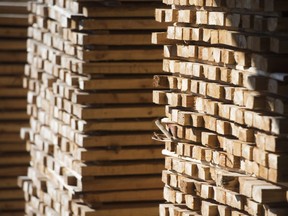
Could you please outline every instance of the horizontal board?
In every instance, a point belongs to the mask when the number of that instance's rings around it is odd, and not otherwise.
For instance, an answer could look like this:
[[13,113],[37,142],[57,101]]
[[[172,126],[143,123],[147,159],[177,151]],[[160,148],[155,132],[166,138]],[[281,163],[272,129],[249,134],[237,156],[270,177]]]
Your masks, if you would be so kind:
[[76,142],[79,146],[86,147],[98,147],[103,146],[110,147],[116,151],[119,147],[121,150],[121,146],[140,146],[138,145],[148,146],[157,144],[157,142],[153,140],[152,141],[152,136],[151,132],[141,133],[129,133],[125,132],[127,133],[111,133],[103,134],[87,135],[77,134],[76,137]]
[[86,107],[76,106],[76,104],[73,108],[73,114],[79,118],[86,120],[91,119],[109,119],[114,118],[112,119],[134,118],[144,118],[159,117],[163,116],[164,112],[161,106],[149,106],[143,107],[145,106],[127,107],[108,107],[104,108],[100,107]]
[[153,189],[162,188],[163,183],[162,183],[159,175],[155,176],[139,175],[141,176],[129,176],[125,177],[119,176],[117,178],[113,177],[101,177],[103,178],[95,177],[84,177],[82,181],[81,190],[81,191],[85,192],[91,191],[89,192],[96,191],[104,191],[109,190],[113,191],[115,190],[119,190],[123,191],[137,189]]
[[114,164],[98,165],[88,165],[81,163],[79,163],[75,164],[75,169],[77,173],[83,176],[107,176],[124,175],[128,175],[149,174],[158,174],[162,169],[163,168],[162,161],[158,162],[139,162],[125,163],[127,164],[121,163]]
[[93,63],[86,63],[88,62],[79,65],[79,70],[78,68],[79,73],[84,74],[156,74],[161,73],[162,69],[162,65],[161,62],[153,62],[155,61],[147,62],[134,61],[132,62],[111,62],[107,63],[103,62]]
[[121,120],[115,121],[117,120],[107,121],[99,121],[95,120],[83,121],[79,121],[77,125],[77,129],[84,132],[89,131],[139,131],[143,131],[156,130],[157,128],[154,122],[154,120],[150,119],[146,120],[146,119],[127,120],[123,119],[121,122]]

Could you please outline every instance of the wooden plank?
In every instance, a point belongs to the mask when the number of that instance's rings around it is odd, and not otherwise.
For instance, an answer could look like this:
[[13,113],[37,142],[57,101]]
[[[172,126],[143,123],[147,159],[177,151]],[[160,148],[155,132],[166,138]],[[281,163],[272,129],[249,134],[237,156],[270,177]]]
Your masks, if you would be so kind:
[[[23,210],[24,208],[24,202],[21,200],[12,200],[10,201],[5,201],[1,202],[0,200],[0,207],[1,209],[5,209],[6,211],[17,210]],[[12,212],[8,213],[11,214],[11,213]]]
[[87,177],[83,178],[82,184],[81,191],[86,192],[99,191],[103,191],[107,190],[107,188],[112,191],[117,190],[123,190],[144,189],[154,189],[163,187],[160,179],[158,174],[157,176],[151,175],[153,176],[141,176],[125,177],[118,176],[117,178],[113,177],[105,177],[101,178]]
[[129,163],[124,164],[120,163],[108,165],[98,165],[88,166],[84,164],[75,164],[75,170],[80,174],[83,176],[105,176],[126,175],[147,174],[155,174],[159,173],[162,169],[163,167],[162,162],[134,162],[134,163],[127,164]]
[[157,128],[153,120],[149,119],[148,120],[144,119],[139,120],[139,119],[132,121],[134,120],[128,120],[122,119],[124,120],[120,121],[113,120],[113,122],[107,121],[100,121],[94,120],[96,121],[91,121],[91,120],[87,122],[83,121],[79,121],[77,127],[77,129],[84,132],[89,131],[97,131],[101,130],[106,131],[135,131],[133,130],[142,131],[157,130]]
[[22,110],[26,108],[26,103],[27,103],[25,98],[21,99],[21,98],[16,99],[12,99],[8,98],[10,99],[1,99],[2,102],[4,102],[0,104],[0,108],[3,109],[18,109]]
[[122,61],[126,61],[131,60],[129,61],[150,60],[160,60],[160,56],[162,52],[162,50],[155,48],[151,48],[149,49],[136,49],[120,50],[99,50],[95,51],[91,50],[92,51],[86,51],[78,50],[77,53],[77,57],[82,60],[89,61],[108,61],[106,60],[115,61],[115,60]]
[[0,58],[1,58],[0,62],[4,62],[11,63],[15,62],[20,63],[25,63],[26,61],[26,52],[22,51],[17,51],[19,52],[13,51],[7,51],[3,52],[0,52]]
[[28,118],[29,118],[27,114],[22,111],[23,112],[19,111],[14,112],[12,111],[4,111],[0,113],[0,119],[3,120],[28,120]]
[[[162,158],[160,147],[156,148],[155,146],[154,148],[140,149],[142,148],[136,149],[125,149],[123,148],[116,151],[96,149],[88,149],[90,150],[84,149],[77,149],[73,155],[74,158],[79,160],[86,161],[94,161],[96,157],[98,161],[102,161],[127,160],[137,160],[138,158],[147,159],[151,159]],[[1,160],[0,163],[1,165]]]
[[146,133],[134,134],[130,134],[126,132],[126,134],[124,133],[104,134],[87,135],[83,135],[79,134],[76,138],[76,143],[81,146],[86,148],[89,147],[97,147],[104,146],[109,147],[109,146],[116,150],[121,146],[135,146],[139,145],[148,146],[152,144],[159,144],[155,141],[151,139],[152,135],[151,132]]
[[135,61],[137,62],[109,62],[109,64],[100,62],[96,63],[84,63],[80,65],[79,66],[79,73],[88,74],[121,74],[134,74],[132,73],[141,74],[153,74],[160,73],[162,69],[161,68],[161,64],[162,63],[150,61],[152,62],[139,62]]
[[9,87],[18,87],[22,85],[22,81],[21,77],[15,76],[16,77],[10,76],[1,76],[0,86]]
[[122,17],[120,18],[127,17],[153,17],[154,15],[153,9],[154,10],[156,5],[153,4],[149,5],[146,4],[141,2],[140,4],[136,2],[134,2],[131,4],[127,4],[122,2],[122,6],[118,4],[117,10],[111,10],[111,8],[107,7],[102,7],[106,5],[100,4],[95,3],[91,5],[87,6],[86,5],[82,8],[83,14],[84,16],[89,17]]
[[28,26],[28,19],[27,15],[15,14],[0,14],[0,25],[3,26],[20,26],[24,27]]
[[85,107],[77,106],[75,105],[73,109],[73,114],[82,119],[106,119],[115,118],[113,119],[122,118],[141,118],[158,117],[162,116],[164,111],[161,107],[157,106],[150,106],[142,107],[138,106],[134,107],[111,107],[101,108],[103,107]]
[[[0,174],[1,177],[12,177],[16,176],[25,175],[26,173],[27,168],[25,164],[23,167],[19,166],[15,167],[12,169],[9,167],[3,168],[2,166],[0,169],[1,173]],[[24,205],[24,204],[22,200],[18,202],[22,204],[20,205]],[[1,203],[0,205],[1,207]]]
[[119,92],[120,91],[114,92],[108,92],[106,91],[102,93],[92,93],[82,92],[74,93],[72,96],[72,101],[73,103],[84,104],[102,104],[129,103],[151,103],[152,99],[152,96],[150,91],[145,91],[141,90],[136,93],[136,91],[131,92],[127,91]]
[[1,64],[0,67],[0,73],[3,74],[10,74],[8,75],[17,74],[21,74],[22,76],[22,72],[24,69],[24,65],[20,64]]
[[27,12],[27,8],[26,10],[27,5],[26,2],[22,1],[24,2],[17,2],[17,4],[16,4],[12,2],[5,1],[0,3],[0,13],[4,13],[13,14],[13,13],[20,14],[26,14]]
[[24,193],[23,195],[22,191],[17,188],[17,189],[1,190],[0,193],[0,202],[4,200],[12,200],[23,199],[24,197]]
[[27,30],[22,28],[18,28],[8,27],[10,26],[4,27],[5,26],[1,27],[0,32],[0,36],[2,37],[19,38],[26,38],[27,32]]
[[22,40],[16,39],[18,40],[12,39],[14,40],[10,39],[10,40],[5,39],[7,40],[0,39],[0,50],[8,50],[8,49],[12,51],[13,50],[26,50],[26,40]]
[[[8,142],[7,144],[3,143],[0,144],[0,151],[3,152],[24,152],[26,151],[26,147],[24,143],[10,143]],[[19,131],[18,129],[17,132]]]
[[[120,202],[148,201],[158,201],[160,196],[161,193],[162,195],[162,190],[160,189],[155,189],[153,190],[145,190],[127,191],[107,192],[100,192],[96,194],[92,194],[86,193],[83,195],[84,199],[91,203],[95,203],[100,202],[100,203],[111,202]],[[146,196],[148,192],[149,196]]]
[[23,165],[28,164],[30,159],[29,155],[17,154],[19,155],[15,154],[14,155],[10,153],[11,154],[7,154],[6,152],[6,156],[2,156],[0,160],[0,165],[3,166],[14,165],[12,166]]
[[131,34],[101,34],[97,35],[97,34],[93,35],[85,34],[78,34],[76,31],[75,35],[77,35],[77,44],[80,45],[92,45],[90,44],[97,45],[115,45],[119,46],[128,45],[142,45],[140,46],[146,45],[150,45],[151,43],[151,37],[150,33],[142,33],[142,34],[135,32],[137,33]]
[[107,19],[103,20],[99,19],[98,20],[94,19],[85,19],[81,20],[74,24],[75,28],[81,30],[96,30],[101,29],[101,30],[105,29],[114,30],[137,30],[142,29],[142,30],[146,29],[153,30],[159,30],[163,29],[163,25],[161,23],[157,23],[154,19],[126,19],[124,18],[120,20],[118,19]]
[[112,78],[108,78],[85,80],[80,80],[79,86],[81,90],[116,90],[141,89],[153,89],[153,86],[152,77],[138,77],[140,78],[134,77],[136,78],[129,76],[131,77],[124,78],[126,77]]

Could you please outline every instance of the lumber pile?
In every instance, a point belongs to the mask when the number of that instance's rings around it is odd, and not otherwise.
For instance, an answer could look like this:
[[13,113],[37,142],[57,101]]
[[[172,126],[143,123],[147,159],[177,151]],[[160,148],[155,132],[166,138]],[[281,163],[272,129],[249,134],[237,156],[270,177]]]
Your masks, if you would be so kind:
[[25,148],[25,142],[20,139],[20,128],[28,126],[29,118],[26,112],[26,97],[27,91],[22,88],[22,81],[24,74],[24,68],[26,60],[26,43],[28,20],[26,5],[26,1],[1,1],[0,4],[0,156],[0,216],[23,215],[24,205],[24,196],[22,191],[17,185],[17,176],[26,174],[30,158]]
[[162,144],[150,138],[155,130],[154,119],[165,115],[163,107],[152,103],[153,75],[162,74],[162,46],[151,45],[151,31],[162,31],[167,28],[161,23],[156,22],[154,16],[155,7],[159,7],[162,3],[158,0],[144,1],[83,1],[65,0],[61,1],[39,0],[30,3],[28,7],[30,12],[28,35],[28,64],[25,72],[24,85],[28,90],[28,112],[30,116],[30,127],[22,130],[23,138],[27,139],[27,147],[31,155],[31,164],[26,177],[19,177],[19,184],[24,190],[26,201],[25,214],[30,215],[79,215],[84,216],[137,215],[141,216],[158,215],[158,205],[162,198],[161,170],[163,169],[164,158],[161,152]]
[[162,180],[165,184],[163,193],[166,203],[160,205],[160,216],[217,215],[225,216],[236,215],[288,215],[287,197],[288,175],[287,165],[288,161],[287,93],[288,87],[287,80],[288,34],[287,21],[288,2],[283,0],[256,1],[220,0],[162,0],[169,8],[156,8],[156,21],[170,24],[165,32],[153,33],[153,43],[164,45],[163,71],[167,74],[154,77],[155,88],[165,88],[165,90],[154,90],[153,101],[157,104],[165,105],[166,117],[157,123],[165,135],[164,137],[158,136],[165,144],[165,168],[162,172]]

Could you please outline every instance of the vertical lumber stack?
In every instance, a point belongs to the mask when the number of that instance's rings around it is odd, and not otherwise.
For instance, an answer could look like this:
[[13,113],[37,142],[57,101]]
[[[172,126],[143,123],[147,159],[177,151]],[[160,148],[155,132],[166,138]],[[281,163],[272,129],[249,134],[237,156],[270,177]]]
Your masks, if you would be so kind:
[[108,1],[40,0],[29,3],[30,19],[28,46],[28,63],[23,85],[28,89],[28,112],[30,116],[30,127],[23,130],[23,138],[27,138],[27,146],[32,157],[27,176],[19,178],[19,184],[25,192],[27,215],[76,215],[86,216],[135,215],[158,215],[158,205],[162,198],[161,170],[163,169],[163,157],[161,153],[161,144],[151,139],[155,130],[154,119],[164,116],[163,108],[152,103],[153,76],[162,73],[162,46],[151,45],[151,31],[165,30],[164,25],[155,21],[154,11],[156,7],[161,5],[161,1]]
[[287,197],[288,175],[287,169],[288,157],[287,97],[288,23],[287,17],[288,1],[280,0],[239,1],[234,0],[164,0],[170,9],[156,9],[156,21],[169,23],[167,31],[153,34],[153,42],[164,45],[163,71],[167,74],[154,77],[155,87],[167,88],[164,90],[156,90],[153,94],[153,101],[157,104],[165,105],[166,116],[162,121],[162,131],[166,136],[164,153],[165,157],[165,169],[162,173],[162,180],[165,184],[163,193],[166,203],[160,205],[160,216],[175,215],[203,215],[207,216],[218,215],[288,215]]
[[0,215],[6,216],[11,215],[23,215],[25,202],[23,193],[17,185],[17,176],[26,174],[30,158],[25,149],[25,142],[20,139],[20,128],[29,125],[29,118],[26,112],[26,97],[27,91],[22,88],[22,81],[24,74],[24,68],[26,60],[26,44],[28,21],[26,1],[1,1],[0,4],[0,156]]

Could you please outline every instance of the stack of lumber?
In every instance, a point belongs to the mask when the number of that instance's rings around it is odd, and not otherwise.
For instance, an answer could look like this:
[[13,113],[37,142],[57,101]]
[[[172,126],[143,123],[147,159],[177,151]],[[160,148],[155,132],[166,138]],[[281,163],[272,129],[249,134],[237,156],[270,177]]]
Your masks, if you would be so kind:
[[156,127],[153,119],[164,116],[163,107],[152,103],[153,75],[162,74],[162,46],[151,45],[151,32],[166,30],[164,25],[155,21],[155,8],[161,6],[161,2],[157,0],[143,1],[107,1],[65,0],[61,1],[39,0],[30,3],[28,7],[30,12],[29,18],[30,24],[28,32],[28,63],[24,80],[24,84],[28,91],[28,112],[30,116],[30,127],[22,130],[32,159],[27,176],[19,178],[19,185],[24,189],[27,215],[79,215],[84,216],[137,215],[141,216],[158,215],[158,203],[163,200],[162,193],[161,171],[164,163],[164,157],[161,153],[162,144],[151,139]]
[[288,172],[288,126],[287,110],[288,72],[287,66],[288,54],[288,2],[283,0],[259,0],[255,1],[231,0],[164,0],[170,9],[156,9],[156,21],[169,23],[167,31],[153,34],[153,43],[164,45],[163,75],[155,76],[154,83],[157,88],[166,88],[166,90],[154,90],[153,101],[157,104],[165,105],[166,117],[158,124],[165,135],[164,141],[165,169],[162,173],[162,180],[165,184],[164,197],[167,202],[160,205],[160,216],[175,216],[202,215],[206,216],[221,215],[288,215],[287,195]]
[[28,20],[26,1],[1,1],[0,4],[0,156],[0,216],[23,215],[24,205],[25,205],[23,192],[17,185],[17,176],[22,175],[26,173],[30,158],[25,148],[25,142],[20,139],[20,128],[29,125],[29,118],[26,112],[26,97],[27,91],[22,88],[22,81],[24,74],[24,70],[26,59],[26,43]]

